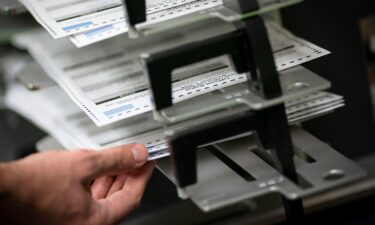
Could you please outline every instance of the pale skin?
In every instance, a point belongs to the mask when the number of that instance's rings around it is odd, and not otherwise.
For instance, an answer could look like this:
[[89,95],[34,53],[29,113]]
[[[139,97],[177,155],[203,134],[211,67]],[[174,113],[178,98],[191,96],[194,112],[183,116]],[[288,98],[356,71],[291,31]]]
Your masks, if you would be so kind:
[[59,151],[35,154],[18,161],[0,164],[0,224],[57,225],[111,225],[117,223],[139,205],[147,183],[154,168],[154,162],[147,162],[148,152],[144,145],[132,144],[106,150],[99,152],[83,150],[72,152]]

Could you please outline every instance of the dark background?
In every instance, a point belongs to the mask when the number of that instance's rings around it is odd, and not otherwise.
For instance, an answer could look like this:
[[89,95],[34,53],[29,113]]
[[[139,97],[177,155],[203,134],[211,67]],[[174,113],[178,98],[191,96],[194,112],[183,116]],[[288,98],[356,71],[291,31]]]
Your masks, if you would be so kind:
[[352,157],[359,157],[375,151],[375,140],[374,121],[371,102],[366,62],[366,52],[361,40],[361,34],[359,24],[360,19],[375,14],[375,0],[344,1],[336,0],[305,0],[304,3],[282,10],[282,17],[284,25],[295,34],[331,51],[331,55],[306,64],[305,66],[320,75],[326,78],[332,82],[332,92],[345,96],[346,106],[333,114],[326,116],[305,124],[305,127],[316,136],[329,143],[336,149],[347,156]]

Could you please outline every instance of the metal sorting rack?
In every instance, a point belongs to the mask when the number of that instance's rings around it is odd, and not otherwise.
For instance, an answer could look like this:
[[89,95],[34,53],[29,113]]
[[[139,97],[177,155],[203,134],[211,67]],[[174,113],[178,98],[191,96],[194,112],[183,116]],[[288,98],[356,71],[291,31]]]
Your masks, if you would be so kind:
[[[233,9],[235,1],[229,0],[221,0],[223,4],[194,12],[181,16],[175,18],[175,19],[153,24],[142,24],[145,20],[144,8],[143,1],[134,3],[132,0],[124,0],[125,5],[128,5],[128,19],[130,25],[136,27],[129,32],[136,32],[135,37],[139,35],[144,36],[153,35],[157,33],[162,33],[169,30],[174,30],[198,23],[205,23],[207,20],[216,18],[228,23],[232,23],[256,16],[261,15],[302,2],[302,0],[258,0],[259,7],[252,10],[241,12]],[[212,1],[219,2],[219,0],[214,0]],[[201,4],[205,4],[203,0]],[[170,13],[173,11],[167,11]]]
[[[203,147],[197,153],[200,162],[198,166],[198,182],[194,185],[188,187],[184,190],[184,194],[190,198],[202,211],[210,211],[243,201],[244,200],[275,192],[279,193],[289,199],[296,199],[310,196],[316,193],[322,192],[364,176],[365,172],[357,165],[343,156],[302,129],[297,127],[292,127],[291,131],[296,154],[294,161],[299,179],[299,185],[291,181],[275,169],[270,154],[259,145],[259,141],[255,135],[244,137],[234,140]],[[165,158],[158,161],[158,166],[172,182],[176,183],[176,179],[173,173],[172,163],[170,158]],[[210,152],[219,152],[226,157],[227,163],[232,162],[236,162],[237,166],[228,166],[222,162]]]
[[[280,74],[276,70],[268,35],[261,14],[292,5],[301,1],[224,0],[222,5],[208,9],[149,27],[142,27],[142,23],[146,21],[146,1],[136,0],[124,0],[125,5],[130,38],[150,38],[154,34],[170,31],[180,31],[194,24],[204,25],[213,18],[219,19],[222,23],[231,24],[233,29],[196,40],[151,52],[143,52],[140,56],[146,74],[147,74],[155,108],[154,113],[155,117],[164,127],[172,157],[159,162],[159,168],[177,185],[181,197],[191,198],[202,210],[208,211],[226,206],[242,200],[272,192],[282,193],[286,215],[289,222],[299,222],[303,217],[304,211],[301,198],[353,180],[366,173],[350,161],[299,128],[290,129],[284,107],[286,102],[309,93],[330,88],[330,83],[301,67],[294,68]],[[209,100],[203,96],[187,102],[173,104],[171,83],[173,72],[177,69],[227,54],[236,73],[246,73],[248,80],[246,84],[234,86],[221,91],[217,96],[211,94]],[[219,140],[240,136],[250,132],[254,135],[225,142]],[[189,125],[175,127],[180,121]]]

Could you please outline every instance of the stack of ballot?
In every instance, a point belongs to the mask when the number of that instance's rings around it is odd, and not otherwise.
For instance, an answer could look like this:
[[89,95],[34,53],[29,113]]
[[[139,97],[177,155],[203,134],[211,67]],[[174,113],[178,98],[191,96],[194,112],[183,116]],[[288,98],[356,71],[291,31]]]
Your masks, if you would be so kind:
[[[59,84],[78,106],[99,126],[103,126],[147,112],[152,110],[147,80],[142,67],[134,42],[127,43],[121,36],[110,39],[82,49],[78,49],[67,40],[63,39],[55,40],[42,30],[35,30],[28,32],[22,33],[14,37],[14,44],[20,48],[28,50],[33,57],[50,77]],[[228,60],[224,59],[208,61],[191,67],[176,75],[173,84],[173,94],[174,102],[178,102],[223,88],[245,82],[247,78],[246,74],[238,74],[233,71]],[[273,22],[267,22],[271,42],[274,53],[277,69],[281,71],[329,54],[328,51],[293,35]],[[161,41],[152,41],[151,48],[161,45]],[[174,44],[168,39],[169,46]],[[218,85],[218,80],[223,81]]]
[[[68,37],[78,47],[86,46],[120,34],[126,33],[128,29],[125,18],[122,0],[92,0],[88,1],[76,0],[19,0],[32,14],[37,21],[55,38],[59,38]],[[169,20],[186,15],[222,5],[222,0],[147,0],[147,22],[139,25],[142,26],[148,26],[157,23]]]
[[[92,0],[88,1],[76,0],[19,0],[29,11],[40,24],[55,38],[60,38],[67,37],[78,47],[83,47],[128,32],[129,28],[126,21],[125,11],[123,7],[123,0]],[[146,12],[147,22],[141,23],[136,27],[148,29],[157,24],[179,18],[183,21],[185,16],[191,16],[187,19],[191,19],[205,13],[213,12],[222,7],[225,0],[146,0]],[[260,7],[264,7],[286,3],[298,2],[298,0],[259,0]]]
[[[6,97],[6,103],[8,107],[24,116],[49,134],[57,140],[66,148],[71,150],[82,149],[95,149],[99,150],[124,144],[135,143],[142,143],[148,146],[150,154],[150,159],[155,159],[169,155],[168,146],[165,139],[163,129],[161,125],[153,119],[152,113],[142,113],[124,120],[119,121],[106,126],[99,127],[75,104],[72,101],[62,88],[48,78],[44,71],[36,63],[31,60],[27,60],[22,69],[18,69],[14,76],[21,83],[14,83],[10,85]],[[303,121],[330,112],[340,107],[344,106],[344,99],[340,96],[325,92],[318,92],[287,102],[286,110],[290,124]],[[23,82],[30,76],[34,77],[35,82],[33,87],[42,87],[32,91],[24,87],[32,82]],[[179,124],[179,126],[184,126],[184,124]]]
[[[67,149],[72,150],[83,148],[99,150],[128,143],[144,143],[149,149],[151,160],[170,155],[161,124],[155,121],[152,114],[153,106],[146,76],[140,58],[138,48],[151,51],[160,49],[157,38],[145,46],[142,41],[129,43],[123,36],[111,37],[106,35],[103,41],[79,49],[68,39],[54,39],[68,35],[74,38],[91,32],[95,35],[98,29],[108,26],[112,29],[117,23],[124,27],[124,17],[120,1],[82,1],[68,0],[62,1],[42,0],[21,0],[48,32],[43,29],[36,29],[17,34],[13,38],[14,45],[29,52],[30,56],[22,56],[17,59],[10,59],[19,63],[8,74],[11,80],[5,100],[8,107],[18,112],[55,138]],[[183,68],[174,74],[172,86],[174,103],[180,102],[246,82],[249,77],[245,74],[237,74],[231,66],[227,57],[221,57]],[[327,50],[295,36],[274,22],[267,20],[266,26],[268,31],[278,72],[283,71],[329,54]],[[318,92],[290,101],[285,105],[289,123],[297,123],[330,112],[344,105],[344,99],[340,96],[325,92]],[[223,4],[218,0],[181,1],[165,0],[147,1],[149,17],[159,10],[166,10],[173,5],[178,8],[186,4],[203,4],[207,7],[213,7],[218,3]],[[181,8],[181,13],[189,13],[192,8]],[[171,38],[167,43],[172,46],[175,44]],[[10,63],[5,63],[4,67],[12,67]],[[119,29],[119,33],[127,31]]]

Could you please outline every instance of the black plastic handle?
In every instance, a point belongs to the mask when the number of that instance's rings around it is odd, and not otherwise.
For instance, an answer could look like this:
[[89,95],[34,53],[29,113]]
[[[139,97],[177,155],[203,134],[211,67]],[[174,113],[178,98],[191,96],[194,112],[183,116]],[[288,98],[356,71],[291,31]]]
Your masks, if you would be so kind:
[[146,22],[146,0],[123,0],[125,8],[126,13],[125,14],[127,18],[129,25],[134,26],[137,24],[141,23]]
[[168,137],[169,144],[171,148],[172,157],[174,164],[176,178],[180,187],[185,187],[197,183],[197,161],[196,150],[199,146],[210,143],[233,136],[239,135],[251,131],[257,131],[260,127],[265,126],[265,120],[260,117],[260,115],[253,112],[248,112],[241,115],[236,115],[223,119],[205,124],[201,126],[192,128]]
[[233,32],[217,37],[212,38],[199,42],[189,44],[173,49],[159,53],[154,54],[144,59],[146,68],[148,72],[149,79],[156,109],[159,110],[172,106],[172,89],[171,91],[172,74],[173,70],[199,62],[228,54],[232,62],[237,73],[243,73],[249,71],[251,67],[251,62],[247,58],[247,53],[246,44],[243,39],[241,32]]
[[282,94],[278,73],[276,70],[273,54],[264,22],[261,17],[253,17],[246,21],[242,21],[237,24],[238,30],[234,32],[226,34],[199,42],[192,43],[169,50],[151,55],[144,59],[149,78],[151,89],[156,110],[160,110],[172,106],[172,74],[173,70],[199,62],[224,55],[229,56],[237,73],[241,73],[250,72],[249,83],[249,89],[258,92],[259,95],[267,99],[275,98]]

